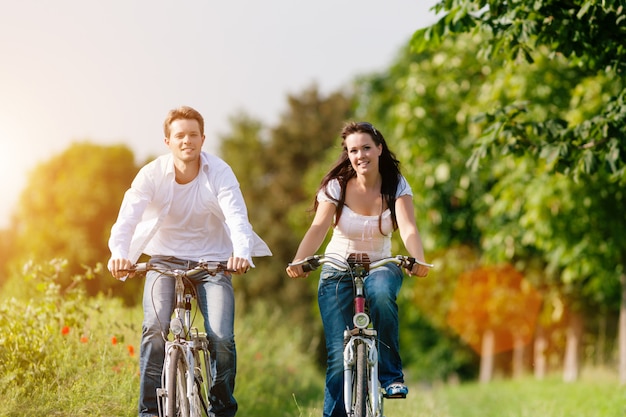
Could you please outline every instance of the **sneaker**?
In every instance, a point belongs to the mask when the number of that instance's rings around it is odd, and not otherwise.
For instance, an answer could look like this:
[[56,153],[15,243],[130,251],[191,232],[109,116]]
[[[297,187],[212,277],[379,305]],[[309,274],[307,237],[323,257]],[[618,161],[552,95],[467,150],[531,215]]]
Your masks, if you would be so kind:
[[408,389],[404,383],[396,382],[398,383],[393,383],[388,386],[387,385],[385,397],[388,398],[406,398],[408,393]]

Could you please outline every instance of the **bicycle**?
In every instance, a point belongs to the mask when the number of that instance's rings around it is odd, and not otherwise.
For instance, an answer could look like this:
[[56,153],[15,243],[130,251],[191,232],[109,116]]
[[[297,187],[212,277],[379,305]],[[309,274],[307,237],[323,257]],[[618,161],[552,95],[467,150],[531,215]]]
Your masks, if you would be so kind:
[[350,273],[354,284],[354,294],[353,303],[354,309],[353,322],[354,328],[344,330],[344,350],[343,354],[344,372],[344,383],[343,392],[346,414],[351,417],[383,417],[383,401],[387,396],[378,379],[378,363],[377,330],[372,326],[365,300],[364,287],[364,281],[371,270],[392,262],[410,270],[416,262],[430,268],[434,265],[422,262],[410,257],[401,255],[381,259],[371,263],[367,254],[352,254],[346,259],[329,255],[314,255],[290,264],[291,266],[302,265],[304,271],[309,273],[325,263],[329,263],[339,270]]
[[209,394],[213,380],[213,372],[207,335],[193,326],[192,311],[192,300],[196,299],[195,288],[188,278],[202,271],[212,275],[222,272],[236,272],[227,268],[225,263],[200,261],[191,268],[171,267],[160,264],[153,264],[149,262],[136,264],[125,272],[144,274],[151,270],[175,278],[175,305],[169,328],[172,338],[166,337],[165,354],[162,375],[161,387],[157,391],[159,417],[197,417],[208,416],[210,403]]

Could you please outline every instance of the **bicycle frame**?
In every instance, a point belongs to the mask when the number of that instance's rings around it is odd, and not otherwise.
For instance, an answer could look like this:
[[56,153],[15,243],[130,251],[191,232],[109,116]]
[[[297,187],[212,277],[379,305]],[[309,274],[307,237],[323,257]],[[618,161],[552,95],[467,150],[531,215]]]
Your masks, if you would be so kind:
[[209,344],[206,333],[200,332],[193,326],[191,314],[192,308],[192,301],[195,297],[191,292],[187,291],[184,279],[203,271],[213,275],[219,272],[233,272],[220,263],[199,262],[196,267],[189,269],[179,269],[164,267],[148,263],[136,265],[130,272],[145,272],[149,270],[153,270],[175,279],[175,307],[170,322],[169,331],[173,336],[172,340],[165,340],[165,358],[163,367],[161,388],[156,391],[159,417],[173,417],[184,416],[201,417],[209,414],[210,401],[209,396],[209,391],[213,381],[214,365],[210,359]]
[[[170,362],[178,359],[178,355],[171,352],[176,349],[182,353],[186,364],[185,375],[185,386],[186,402],[182,408],[188,410],[189,416],[201,417],[203,412],[208,415],[209,399],[209,390],[212,384],[212,367],[209,352],[209,343],[205,333],[199,332],[197,328],[192,327],[191,306],[193,295],[185,290],[184,277],[193,275],[193,272],[175,270],[173,274],[176,281],[175,286],[176,302],[172,318],[170,322],[170,331],[174,336],[174,340],[166,341],[165,350],[165,360],[162,377],[162,388],[157,391],[160,417],[177,417],[169,415],[171,410],[176,409],[180,402],[176,395],[169,392],[175,385],[177,381],[170,381],[169,378],[178,378],[178,371],[174,375],[169,371],[175,365]],[[169,404],[170,401],[176,401],[178,404]],[[204,378],[209,379],[205,383]]]

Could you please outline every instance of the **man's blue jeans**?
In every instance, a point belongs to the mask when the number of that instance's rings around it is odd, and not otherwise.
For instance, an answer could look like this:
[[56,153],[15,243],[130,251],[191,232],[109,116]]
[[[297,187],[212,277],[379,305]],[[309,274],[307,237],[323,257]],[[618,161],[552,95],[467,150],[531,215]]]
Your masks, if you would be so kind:
[[[198,296],[198,304],[204,319],[205,329],[209,340],[211,355],[216,371],[214,383],[210,393],[211,407],[211,417],[233,417],[237,410],[237,403],[233,396],[236,371],[236,350],[234,338],[234,294],[231,277],[223,274],[210,275],[206,273],[199,273],[192,277]],[[149,270],[144,284],[142,337],[140,351],[140,384],[139,417],[158,416],[156,391],[161,385],[161,377],[165,351],[165,337],[168,332],[171,315],[173,311],[175,300],[174,278]],[[176,267],[186,266],[188,262],[169,257],[153,257],[151,262]]]
[[[353,283],[349,273],[339,271],[328,265],[323,265],[318,288],[318,301],[325,334],[327,353],[328,353],[323,416],[328,417],[346,417],[343,397],[343,331],[352,327],[353,307]],[[372,322],[378,332],[379,368],[379,379],[383,388],[394,382],[404,382],[399,347],[398,307],[396,302],[403,280],[403,271],[396,264],[388,264],[373,270],[364,282],[364,289]]]

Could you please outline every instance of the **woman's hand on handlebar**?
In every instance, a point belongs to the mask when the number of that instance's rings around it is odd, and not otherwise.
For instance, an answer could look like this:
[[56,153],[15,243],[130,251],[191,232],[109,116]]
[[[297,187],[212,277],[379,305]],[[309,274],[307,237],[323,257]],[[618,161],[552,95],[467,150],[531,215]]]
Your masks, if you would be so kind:
[[288,275],[292,278],[296,278],[301,277],[307,278],[310,272],[305,272],[303,269],[303,264],[292,265],[298,262],[300,260],[294,260],[292,263],[287,266],[286,271]]
[[414,262],[411,268],[405,268],[408,274],[414,276],[424,277],[428,275],[430,269],[429,266],[424,265],[420,264],[422,263]]
[[113,277],[119,280],[125,278],[133,273],[129,274],[128,270],[132,269],[133,264],[130,260],[121,258],[111,258],[108,263],[108,270],[112,273]]

